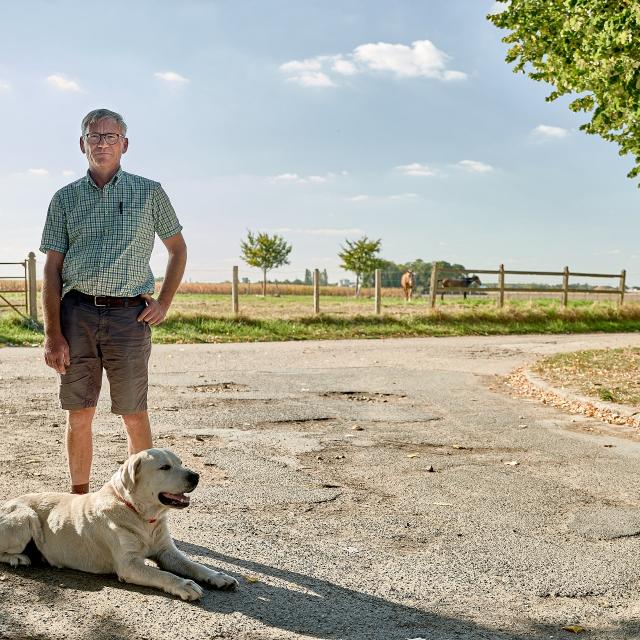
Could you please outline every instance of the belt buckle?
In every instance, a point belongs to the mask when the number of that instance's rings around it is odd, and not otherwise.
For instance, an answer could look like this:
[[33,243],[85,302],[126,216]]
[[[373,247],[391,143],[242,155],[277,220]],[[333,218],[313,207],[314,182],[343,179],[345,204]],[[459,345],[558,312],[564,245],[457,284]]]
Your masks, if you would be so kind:
[[102,296],[94,296],[94,305],[97,307],[107,307],[107,304],[98,304],[97,302],[97,298],[100,297],[104,297]]

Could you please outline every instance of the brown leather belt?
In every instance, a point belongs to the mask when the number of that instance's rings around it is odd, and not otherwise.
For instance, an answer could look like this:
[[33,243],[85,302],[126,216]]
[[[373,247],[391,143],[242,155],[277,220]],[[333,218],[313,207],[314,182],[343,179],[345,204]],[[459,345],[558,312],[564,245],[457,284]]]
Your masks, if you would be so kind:
[[91,304],[97,307],[125,307],[138,306],[144,303],[144,299],[140,295],[133,297],[94,296],[75,290],[71,290],[67,295],[82,301],[83,302]]

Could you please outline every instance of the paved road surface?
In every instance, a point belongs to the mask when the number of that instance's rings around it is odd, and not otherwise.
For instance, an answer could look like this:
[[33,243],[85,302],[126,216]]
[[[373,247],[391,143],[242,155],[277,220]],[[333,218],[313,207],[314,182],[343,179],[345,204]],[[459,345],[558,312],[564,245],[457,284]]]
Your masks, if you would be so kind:
[[[157,591],[121,584],[114,578],[40,568],[0,568],[0,638],[169,638],[408,640],[570,638],[560,627],[578,623],[590,630],[582,638],[640,639],[640,445],[593,421],[508,395],[497,378],[545,353],[640,343],[640,335],[489,337],[221,345],[155,346],[152,358],[150,405],[158,446],[169,446],[204,477],[189,509],[172,515],[172,529],[180,547],[199,560],[240,577],[239,593],[207,592],[201,604],[187,604]],[[35,349],[1,349],[0,354],[0,408],[2,436],[0,455],[0,495],[6,498],[30,491],[66,490],[62,416],[55,403],[55,378]],[[95,427],[94,485],[103,483],[125,456],[126,444],[103,392]]]

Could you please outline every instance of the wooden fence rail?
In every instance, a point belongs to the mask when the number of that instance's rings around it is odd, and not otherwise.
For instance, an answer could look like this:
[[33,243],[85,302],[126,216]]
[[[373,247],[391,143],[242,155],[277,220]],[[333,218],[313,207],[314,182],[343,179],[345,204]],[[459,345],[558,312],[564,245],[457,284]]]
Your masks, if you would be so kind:
[[[498,292],[497,305],[503,308],[505,299],[505,292],[516,292],[557,293],[561,294],[563,306],[567,307],[570,293],[589,294],[611,294],[618,295],[621,306],[624,302],[626,271],[622,270],[619,274],[571,272],[567,266],[561,271],[556,272],[548,271],[507,270],[502,263],[497,270],[483,269],[460,269],[456,273],[490,274],[497,275],[498,287],[481,286],[480,292]],[[505,277],[510,275],[553,276],[562,278],[562,285],[558,287],[530,287],[508,286]],[[478,289],[474,287],[449,287],[445,288],[438,284],[443,281],[438,277],[442,273],[439,269],[437,263],[433,263],[431,273],[429,291],[430,308],[435,307],[438,294],[472,292]],[[619,287],[600,290],[594,289],[572,289],[570,285],[570,277],[612,278],[619,279]],[[376,268],[375,273],[373,294],[375,314],[380,314],[382,310],[382,271]],[[318,269],[314,269],[312,290],[313,298],[313,313],[320,314],[320,273]],[[238,290],[238,267],[234,265],[232,279],[232,308],[235,315],[239,314]]]
[[[498,287],[492,287],[482,286],[481,292],[498,292],[498,307],[504,307],[504,292],[520,292],[561,293],[563,305],[568,306],[569,293],[592,294],[614,294],[620,296],[619,304],[623,306],[626,282],[626,269],[617,274],[571,272],[567,266],[561,272],[539,271],[506,270],[502,263],[497,270],[477,269],[470,269],[458,270],[463,273],[484,274],[493,274],[498,276]],[[562,287],[529,287],[507,286],[505,282],[505,275],[525,275],[562,277]],[[569,281],[571,277],[609,278],[619,279],[619,287],[600,290],[596,289],[571,289]],[[464,292],[475,291],[470,287],[442,287],[437,284],[442,281],[438,276],[438,263],[433,263],[431,272],[430,295],[430,307],[435,307],[438,294],[442,294],[446,292]]]

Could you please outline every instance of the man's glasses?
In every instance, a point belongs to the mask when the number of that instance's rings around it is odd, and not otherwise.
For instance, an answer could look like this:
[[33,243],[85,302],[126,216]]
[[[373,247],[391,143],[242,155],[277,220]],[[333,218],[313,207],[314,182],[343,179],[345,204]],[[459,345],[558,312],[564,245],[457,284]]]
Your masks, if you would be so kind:
[[108,145],[113,145],[117,143],[120,138],[125,138],[121,134],[111,133],[102,134],[98,133],[89,133],[84,135],[85,140],[92,145],[98,145],[103,138]]

